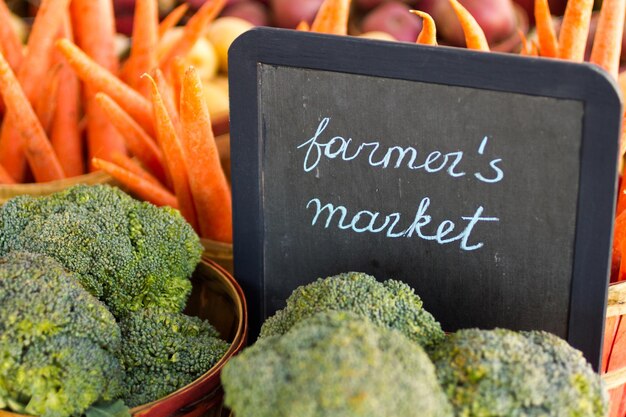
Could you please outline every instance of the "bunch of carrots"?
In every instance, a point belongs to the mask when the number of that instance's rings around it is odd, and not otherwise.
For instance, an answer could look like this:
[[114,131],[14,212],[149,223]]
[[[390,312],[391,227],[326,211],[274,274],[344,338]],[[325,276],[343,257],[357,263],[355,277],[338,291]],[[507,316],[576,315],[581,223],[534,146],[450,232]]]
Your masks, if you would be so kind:
[[113,6],[110,0],[70,0],[43,0],[34,22],[27,46],[23,48],[8,22],[9,14],[5,3],[0,0],[0,90],[4,117],[0,134],[0,183],[9,184],[26,180],[27,168],[37,182],[53,181],[85,173],[82,137],[85,130],[89,168],[104,170],[140,197],[157,205],[176,207],[202,237],[224,242],[232,242],[230,189],[221,166],[201,81],[195,69],[184,65],[183,59],[225,5],[226,0],[210,0],[189,20],[180,39],[168,49],[158,48],[159,40],[174,26],[186,11],[186,5],[176,9],[159,24],[157,0],[137,0],[133,35],[130,56],[121,66],[114,50]]

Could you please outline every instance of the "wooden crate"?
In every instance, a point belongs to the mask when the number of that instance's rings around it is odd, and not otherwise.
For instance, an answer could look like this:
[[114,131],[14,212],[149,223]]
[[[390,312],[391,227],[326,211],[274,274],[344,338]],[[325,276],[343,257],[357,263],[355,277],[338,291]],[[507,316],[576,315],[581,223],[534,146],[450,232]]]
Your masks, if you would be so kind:
[[626,313],[626,281],[610,285],[609,290],[605,329],[605,333],[603,350],[602,367],[603,378],[609,390],[611,406],[609,417],[622,417],[626,416],[626,319],[624,316]]

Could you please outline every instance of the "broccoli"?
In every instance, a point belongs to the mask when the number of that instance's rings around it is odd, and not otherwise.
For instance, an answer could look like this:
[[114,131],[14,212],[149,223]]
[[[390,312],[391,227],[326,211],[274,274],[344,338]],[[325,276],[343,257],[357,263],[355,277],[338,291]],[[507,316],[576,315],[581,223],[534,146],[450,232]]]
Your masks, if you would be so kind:
[[573,348],[560,338],[549,333],[537,331],[519,332],[501,329],[489,330],[465,329],[452,334],[433,351],[431,355],[437,369],[437,375],[458,416],[471,417],[494,417],[498,416],[523,417],[603,417],[608,414],[608,397],[603,387],[599,375],[595,374],[580,352]]
[[45,254],[54,258],[70,271],[77,273],[82,284],[90,293],[104,302],[117,318],[146,306],[156,306],[177,312],[182,310],[191,289],[189,278],[200,259],[202,248],[197,235],[177,211],[170,208],[158,208],[148,203],[136,201],[116,188],[105,185],[88,186],[80,185],[49,196],[42,197],[20,196],[13,198],[0,208],[0,256],[16,250]]
[[222,382],[225,393],[225,403],[237,417],[376,417],[386,416],[421,417],[452,417],[452,409],[438,383],[433,365],[422,348],[397,331],[377,326],[355,313],[342,311],[325,311],[302,320],[283,335],[270,336],[259,340],[227,363],[222,372]]
[[351,311],[368,318],[377,325],[398,330],[410,339],[426,348],[432,346],[444,337],[440,324],[423,307],[423,302],[411,287],[399,281],[390,280],[380,283],[373,277],[363,273],[349,272],[318,280],[310,284],[298,287],[286,301],[286,307],[265,321],[261,329],[260,338],[283,334],[299,321],[320,311],[331,310]]
[[127,375],[125,383],[126,389],[125,403],[132,407],[154,401],[190,383],[213,367],[224,356],[230,345],[219,338],[219,334],[208,322],[196,317],[187,316],[180,313],[172,313],[156,309],[147,309],[133,313],[121,321],[122,343],[120,358]]
[[81,285],[74,274],[67,271],[56,261],[44,255],[14,252],[0,259],[0,407],[44,417],[62,417],[80,414],[98,399],[109,400],[123,394],[123,371],[116,356],[121,342],[120,330],[113,316],[102,303],[87,292]]

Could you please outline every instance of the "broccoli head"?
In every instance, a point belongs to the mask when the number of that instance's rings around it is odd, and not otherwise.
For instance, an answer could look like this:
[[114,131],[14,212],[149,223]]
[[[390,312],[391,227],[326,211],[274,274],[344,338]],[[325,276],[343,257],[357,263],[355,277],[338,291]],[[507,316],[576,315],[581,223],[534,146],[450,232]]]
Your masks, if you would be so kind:
[[191,288],[189,278],[200,259],[202,248],[197,235],[176,210],[156,207],[148,203],[136,201],[118,189],[105,185],[88,186],[81,185],[44,197],[18,196],[0,207],[0,256],[15,250],[45,254],[57,260],[67,269],[78,274],[81,283],[93,295],[105,302],[114,315],[118,317],[145,306],[156,306],[173,311],[182,311]]
[[225,394],[225,404],[232,409],[237,417],[371,417],[392,416],[415,417],[452,417],[452,410],[437,381],[433,365],[422,348],[395,330],[377,326],[355,313],[342,311],[325,311],[302,320],[283,335],[269,336],[260,340],[226,363],[221,375]]
[[0,407],[44,417],[61,417],[80,414],[98,399],[109,400],[123,393],[123,371],[116,356],[121,342],[120,330],[113,316],[102,303],[91,295],[81,286],[75,274],[68,272],[55,260],[40,254],[13,252],[0,259]]
[[265,321],[261,329],[260,338],[283,334],[299,321],[320,311],[332,310],[351,311],[367,318],[377,325],[398,330],[410,339],[427,348],[441,340],[444,336],[441,326],[423,306],[423,302],[410,286],[396,280],[388,280],[380,283],[373,277],[364,273],[350,272],[318,280],[310,284],[298,287],[286,301],[286,307]]
[[180,313],[172,313],[156,309],[147,309],[133,313],[121,321],[120,325],[122,332],[122,346],[120,358],[126,373],[126,396],[124,400],[127,405],[132,407],[151,402],[173,392],[190,383],[214,366],[224,355],[229,347],[228,343],[220,339],[217,331],[206,321],[196,317],[187,316]]
[[455,410],[456,415],[470,417],[492,417],[500,416],[523,417],[605,417],[608,411],[608,398],[599,376],[595,373],[579,351],[573,348],[563,340],[549,333],[536,331],[528,332],[517,332],[501,329],[489,330],[465,329],[452,334],[433,351],[431,355],[437,369],[437,375]]

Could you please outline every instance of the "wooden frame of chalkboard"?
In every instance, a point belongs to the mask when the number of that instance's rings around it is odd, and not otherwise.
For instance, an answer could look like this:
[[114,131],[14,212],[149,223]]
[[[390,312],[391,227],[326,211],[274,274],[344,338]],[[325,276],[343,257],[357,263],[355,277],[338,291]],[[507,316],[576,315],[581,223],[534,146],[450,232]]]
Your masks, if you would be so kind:
[[[614,82],[602,71],[590,65],[493,53],[484,53],[455,48],[426,46],[314,34],[280,29],[258,28],[246,33],[236,40],[229,52],[229,72],[231,111],[231,138],[235,276],[244,288],[250,308],[251,339],[255,338],[264,319],[274,312],[267,309],[270,277],[263,276],[268,262],[286,262],[282,260],[266,259],[267,240],[265,235],[266,213],[263,201],[268,183],[276,181],[294,181],[294,178],[269,178],[263,165],[266,128],[263,119],[265,108],[260,96],[262,88],[260,74],[263,66],[320,71],[423,83],[436,86],[453,86],[490,91],[567,100],[582,103],[583,113],[577,194],[574,210],[575,229],[569,294],[564,294],[568,307],[565,315],[566,337],[569,343],[581,350],[597,370],[600,362],[611,248],[614,205],[616,191],[618,143],[621,119],[621,101]],[[289,91],[290,85],[279,85],[280,90]]]

